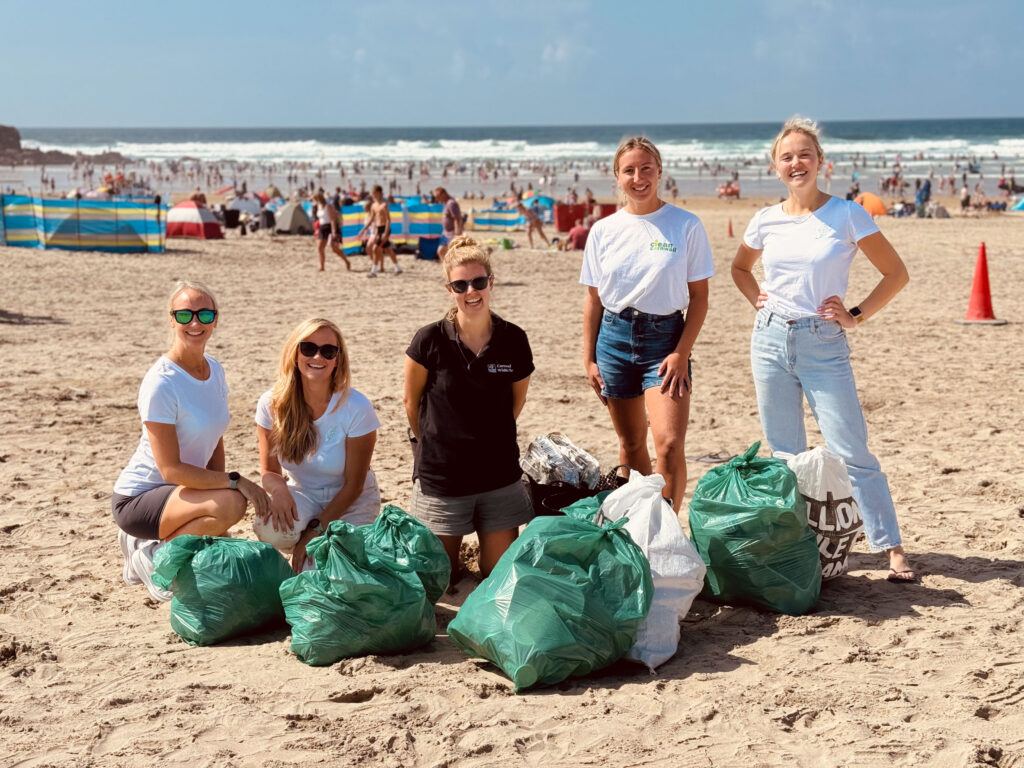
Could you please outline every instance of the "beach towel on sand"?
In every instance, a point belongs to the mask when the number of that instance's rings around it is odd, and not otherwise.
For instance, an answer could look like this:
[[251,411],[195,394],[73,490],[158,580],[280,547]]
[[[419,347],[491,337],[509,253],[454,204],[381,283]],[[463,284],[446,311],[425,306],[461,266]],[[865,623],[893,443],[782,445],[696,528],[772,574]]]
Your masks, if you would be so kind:
[[170,540],[158,549],[155,556],[153,582],[159,587],[173,592],[170,613],[170,623],[173,630],[191,645],[207,645],[282,622],[284,615],[278,590],[283,581],[293,576],[293,571],[279,552],[270,545],[262,542],[224,537],[184,535]]
[[820,594],[821,573],[816,536],[808,523],[805,503],[798,489],[796,477],[783,461],[756,457],[761,442],[756,442],[744,454],[708,471],[695,488],[689,511],[690,528],[694,543],[707,566],[704,595],[727,603],[750,604],[791,615],[801,615],[814,607]]
[[282,583],[279,591],[287,620],[292,629],[291,651],[309,665],[327,665],[346,657],[377,653],[394,653],[413,649],[430,641],[437,631],[434,611],[418,574],[410,564],[403,564],[365,539],[365,532],[373,526],[355,527],[343,521],[333,521],[324,534],[311,540],[306,551],[315,561],[316,569],[304,572]]
[[518,691],[538,683],[551,684],[604,667],[622,657],[634,643],[639,626],[649,611],[653,590],[649,564],[623,528],[625,520],[600,526],[568,516],[536,517],[500,559],[490,576],[471,593],[448,628],[449,636],[465,653],[490,660],[512,679]]

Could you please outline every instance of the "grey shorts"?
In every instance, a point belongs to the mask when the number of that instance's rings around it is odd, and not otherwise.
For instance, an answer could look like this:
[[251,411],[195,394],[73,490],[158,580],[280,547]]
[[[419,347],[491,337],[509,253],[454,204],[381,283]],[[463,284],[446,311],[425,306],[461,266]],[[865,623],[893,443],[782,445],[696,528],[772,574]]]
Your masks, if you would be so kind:
[[168,484],[151,489],[135,496],[127,496],[116,493],[112,494],[112,512],[115,522],[121,530],[137,538],[153,540],[159,539],[159,526],[163,510],[169,497],[177,486],[172,484]]
[[415,480],[410,513],[425,524],[436,536],[463,536],[474,532],[487,533],[517,528],[531,520],[534,516],[532,505],[525,488],[520,481],[498,489],[472,495],[439,497],[426,495],[421,490],[419,480]]

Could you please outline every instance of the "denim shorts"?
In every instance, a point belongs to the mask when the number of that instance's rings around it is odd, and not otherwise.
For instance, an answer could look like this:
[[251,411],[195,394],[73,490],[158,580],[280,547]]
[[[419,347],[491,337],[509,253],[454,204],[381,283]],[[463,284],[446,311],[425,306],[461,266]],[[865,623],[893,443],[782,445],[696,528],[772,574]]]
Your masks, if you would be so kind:
[[684,329],[684,315],[680,312],[664,315],[652,315],[630,308],[617,313],[604,309],[596,347],[596,360],[604,385],[601,395],[616,399],[632,399],[640,396],[648,389],[661,386],[663,378],[658,371],[665,358],[675,350]]

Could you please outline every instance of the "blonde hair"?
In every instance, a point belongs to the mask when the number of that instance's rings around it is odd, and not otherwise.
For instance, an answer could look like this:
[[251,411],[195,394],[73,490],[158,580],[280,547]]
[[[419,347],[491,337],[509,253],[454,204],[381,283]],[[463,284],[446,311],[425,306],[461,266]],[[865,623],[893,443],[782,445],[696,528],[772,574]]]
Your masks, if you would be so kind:
[[332,393],[341,392],[346,396],[350,383],[350,371],[347,351],[340,329],[331,321],[321,318],[312,318],[299,324],[288,337],[283,350],[278,372],[278,377],[271,391],[270,407],[273,423],[271,434],[271,443],[278,456],[296,465],[314,454],[318,448],[318,437],[312,412],[304,399],[302,378],[297,363],[299,344],[318,330],[326,327],[335,334],[339,350],[329,387]]
[[[450,281],[451,271],[455,268],[467,264],[479,264],[484,267],[488,276],[493,278],[493,273],[488,251],[484,249],[478,241],[467,235],[460,235],[452,239],[442,260],[442,266],[446,281]],[[446,315],[447,319],[454,320],[458,308],[453,304]]]
[[617,149],[613,159],[613,175],[617,176],[619,165],[619,160],[624,153],[635,149],[640,149],[651,155],[655,160],[659,169],[662,170],[662,159],[659,151],[649,139],[643,136],[633,136],[624,138]]
[[174,309],[173,304],[176,297],[183,292],[189,290],[195,291],[203,294],[209,298],[213,305],[213,309],[218,309],[217,301],[213,292],[206,286],[200,282],[182,279],[178,279],[175,283],[168,299],[167,309],[170,311]]
[[771,159],[774,164],[777,160],[777,156],[780,143],[789,133],[801,133],[810,138],[815,148],[820,163],[824,158],[824,153],[820,143],[820,130],[816,122],[811,119],[799,115],[795,115],[786,120],[773,142],[771,148]]

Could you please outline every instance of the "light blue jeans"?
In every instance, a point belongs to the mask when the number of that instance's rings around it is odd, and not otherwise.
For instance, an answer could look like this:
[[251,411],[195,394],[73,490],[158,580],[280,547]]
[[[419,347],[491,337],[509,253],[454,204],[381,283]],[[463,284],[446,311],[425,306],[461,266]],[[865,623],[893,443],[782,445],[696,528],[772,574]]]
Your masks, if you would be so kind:
[[772,451],[796,454],[807,450],[802,400],[805,395],[829,449],[846,462],[860,510],[868,543],[872,551],[886,550],[901,544],[898,522],[886,477],[874,455],[868,450],[866,425],[856,390],[845,331],[837,323],[814,317],[791,320],[762,308],[757,315],[751,341],[751,362],[762,427]]

